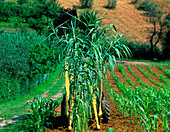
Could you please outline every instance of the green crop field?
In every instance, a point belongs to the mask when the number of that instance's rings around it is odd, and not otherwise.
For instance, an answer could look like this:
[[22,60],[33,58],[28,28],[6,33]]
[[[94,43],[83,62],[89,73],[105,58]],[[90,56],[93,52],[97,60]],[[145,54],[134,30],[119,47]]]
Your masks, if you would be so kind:
[[[137,65],[139,66],[127,65],[118,65],[114,72],[112,72],[113,81],[111,82],[112,86],[108,90],[112,99],[112,101],[116,102],[117,106],[117,108],[122,115],[128,118],[133,120],[135,123],[139,123],[143,131],[169,131],[170,115],[170,110],[169,112],[170,104],[170,76],[169,71],[170,73],[169,65],[164,66],[162,65],[155,66],[147,65],[149,66],[145,66]],[[117,89],[121,93],[117,94],[116,94]]]

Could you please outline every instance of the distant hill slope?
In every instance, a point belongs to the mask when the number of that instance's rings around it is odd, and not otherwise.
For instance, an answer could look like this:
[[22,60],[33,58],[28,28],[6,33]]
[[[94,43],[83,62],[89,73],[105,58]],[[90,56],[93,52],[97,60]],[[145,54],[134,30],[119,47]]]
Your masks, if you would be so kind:
[[[137,9],[137,5],[131,4],[132,0],[117,0],[117,5],[115,9],[108,10],[105,8],[103,7],[107,4],[107,0],[94,0],[94,2],[93,9],[98,10],[100,10],[101,15],[102,14],[106,11],[107,11],[106,19],[103,20],[105,24],[106,25],[110,25],[110,24],[115,22],[117,19],[122,18],[116,23],[116,27],[117,27],[120,34],[125,33],[128,35],[126,36],[132,36],[127,40],[138,41],[148,43],[149,43],[148,37],[149,39],[150,34],[148,29],[152,28],[152,25],[148,22],[146,21],[147,17],[145,17],[141,14],[145,13],[142,11],[138,11]],[[66,8],[71,8],[73,4],[77,6],[80,6],[79,0],[60,0],[59,3]],[[166,4],[167,0],[156,0],[160,5],[165,6],[165,10],[167,11],[169,10],[168,8],[170,4],[168,5]],[[78,9],[78,11],[82,11],[82,9]]]

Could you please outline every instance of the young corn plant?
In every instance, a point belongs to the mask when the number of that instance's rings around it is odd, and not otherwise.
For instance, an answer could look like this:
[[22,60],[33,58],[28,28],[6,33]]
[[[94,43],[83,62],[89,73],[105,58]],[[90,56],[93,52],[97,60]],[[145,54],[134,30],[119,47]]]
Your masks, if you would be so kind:
[[[159,126],[158,127],[158,122],[162,123],[163,126],[165,131],[169,131],[169,126],[168,124],[170,116],[169,108],[170,104],[166,102],[168,102],[170,96],[170,90],[168,86],[165,86],[160,89],[151,86],[143,82],[140,78],[141,77],[137,77],[140,83],[144,87],[133,87],[133,91],[131,87],[125,85],[125,83],[120,83],[117,76],[115,76],[112,72],[112,75],[114,79],[116,84],[122,92],[124,94],[120,94],[116,95],[114,91],[110,89],[110,94],[112,97],[117,103],[118,108],[123,115],[127,116],[127,112],[128,113],[128,117],[132,117],[133,113],[134,114],[136,118],[135,119],[136,123],[140,123],[140,124],[143,129],[142,131],[146,131],[149,132],[154,131],[156,132]],[[129,68],[131,72],[135,77],[136,75],[133,71],[129,65]],[[140,119],[140,121],[137,120]],[[126,106],[126,111],[125,109]]]
[[29,105],[31,106],[31,110],[28,115],[27,117],[27,121],[29,128],[30,131],[41,131],[48,126],[48,127],[52,125],[52,121],[51,119],[54,114],[54,111],[57,106],[58,108],[59,103],[55,102],[52,100],[46,100],[42,99],[41,95],[40,97],[34,97],[33,101],[31,102],[29,102],[25,105]]
[[143,70],[138,66],[139,71],[141,71],[152,83],[160,87],[166,88],[164,87],[166,87],[165,84],[169,85],[168,81],[167,81],[165,76],[161,75],[160,74],[160,78],[164,83],[164,84],[156,81],[150,78],[150,74],[144,70]]
[[[80,22],[87,26],[84,22],[76,18],[71,22],[70,31],[69,35],[66,31],[64,35],[60,37],[56,34],[56,38],[58,38],[58,42],[56,45],[60,48],[59,52],[60,60],[63,65],[63,70],[68,71],[70,80],[69,79],[70,85],[69,89],[70,93],[69,100],[69,105],[72,109],[69,118],[74,117],[72,118],[73,124],[73,131],[88,131],[88,122],[89,118],[92,118],[92,102],[95,97],[96,96],[100,97],[100,87],[97,86],[99,82],[103,81],[103,78],[106,78],[107,62],[109,62],[109,64],[114,70],[115,56],[121,57],[125,55],[126,56],[130,55],[128,47],[119,42],[124,36],[118,34],[115,25],[114,27],[115,22],[108,27],[103,27],[101,23],[102,18],[97,17],[98,21],[90,25],[94,28],[89,28],[85,31],[80,29],[76,27],[77,22]],[[59,29],[54,29],[54,33]]]
[[161,69],[166,75],[170,77],[170,70],[168,69],[166,69],[165,71],[164,66],[160,65],[158,65],[159,69]]
[[151,74],[152,73],[154,75],[158,78],[159,78],[159,73],[158,75],[155,71],[154,73],[153,70],[149,67],[151,66],[147,66],[147,68]]

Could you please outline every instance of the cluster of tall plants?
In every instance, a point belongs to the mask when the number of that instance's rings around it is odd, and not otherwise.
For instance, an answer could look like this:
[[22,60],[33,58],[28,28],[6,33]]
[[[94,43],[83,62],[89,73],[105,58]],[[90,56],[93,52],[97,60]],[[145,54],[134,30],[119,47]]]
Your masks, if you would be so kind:
[[[107,69],[107,61],[114,69],[115,54],[120,57],[129,55],[129,49],[123,44],[119,42],[123,37],[123,35],[119,35],[116,30],[114,23],[107,27],[103,27],[101,21],[103,19],[98,17],[98,13],[95,13],[96,21],[88,25],[92,20],[94,12],[87,14],[92,17],[87,18],[85,14],[88,12],[86,12],[81,15],[82,17],[83,19],[77,19],[76,17],[71,23],[70,32],[69,34],[65,33],[62,37],[56,36],[59,40],[57,45],[59,48],[59,53],[63,66],[63,70],[68,70],[70,81],[69,79],[70,85],[70,92],[69,101],[70,99],[69,106],[73,105],[72,110],[69,116],[73,116],[73,127],[74,131],[84,131],[88,130],[88,119],[92,117],[92,103],[93,99],[96,95],[100,96],[99,90],[98,83],[102,81]],[[76,28],[77,22],[82,23],[88,29],[83,30]],[[57,36],[57,29],[53,29]]]
[[56,101],[49,99],[43,99],[42,96],[38,96],[40,97],[34,97],[33,101],[27,102],[25,106],[30,106],[29,113],[23,116],[23,119],[19,121],[20,122],[14,124],[14,127],[16,127],[16,130],[12,129],[12,130],[17,131],[19,131],[40,132],[44,131],[44,129],[49,128],[53,128],[54,116],[56,113],[55,114],[55,110],[59,105],[60,104]]

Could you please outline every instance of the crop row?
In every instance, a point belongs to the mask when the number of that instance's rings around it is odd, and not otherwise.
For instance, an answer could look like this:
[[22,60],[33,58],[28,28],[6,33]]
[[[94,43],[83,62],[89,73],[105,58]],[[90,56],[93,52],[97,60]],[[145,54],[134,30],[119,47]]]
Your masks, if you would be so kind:
[[164,84],[158,82],[153,80],[153,79],[150,78],[150,74],[144,70],[141,69],[139,65],[138,67],[139,71],[143,73],[152,83],[160,87],[164,87],[162,88],[167,87],[165,85],[166,83],[169,87],[170,86],[169,82],[168,82],[166,77],[162,75],[160,75],[160,78],[163,83],[164,81]]
[[132,118],[132,115],[135,115],[135,119],[132,119],[137,123],[139,123],[142,127],[144,131],[155,131],[159,130],[163,131],[169,131],[169,127],[168,125],[170,113],[169,109],[170,107],[169,98],[170,100],[170,91],[169,86],[164,85],[164,83],[158,83],[163,85],[165,86],[160,89],[156,87],[151,86],[142,81],[135,73],[129,65],[128,68],[131,72],[133,76],[137,78],[139,82],[142,87],[135,86],[135,85],[128,76],[124,73],[123,66],[119,66],[119,69],[123,76],[126,76],[127,80],[127,82],[132,85],[130,86],[126,86],[126,81],[122,82],[119,81],[119,77],[117,76],[112,72],[113,79],[115,80],[115,83],[119,88],[122,92],[123,93],[116,94],[113,89],[110,89],[110,95],[113,100],[117,103],[117,107],[123,115]]
[[[158,65],[158,66],[166,75],[170,77],[170,70],[168,69],[164,69],[164,66],[162,65]],[[168,67],[170,68],[169,65]]]

